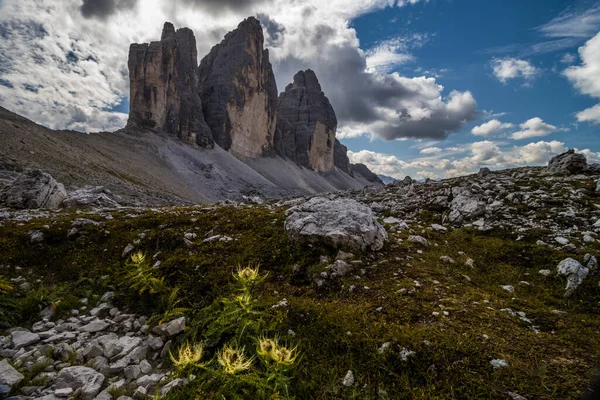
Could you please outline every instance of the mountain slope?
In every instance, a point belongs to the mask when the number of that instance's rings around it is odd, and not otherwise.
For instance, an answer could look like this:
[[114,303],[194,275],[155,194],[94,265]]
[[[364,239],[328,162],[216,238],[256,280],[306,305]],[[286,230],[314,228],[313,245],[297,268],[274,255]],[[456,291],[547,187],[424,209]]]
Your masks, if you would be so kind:
[[42,168],[47,170],[59,181],[72,188],[88,185],[105,186],[116,194],[120,202],[127,204],[177,204],[189,202],[213,202],[226,199],[240,199],[243,194],[256,194],[268,197],[282,197],[320,192],[361,188],[370,183],[357,173],[356,179],[340,171],[322,174],[303,168],[277,157],[267,157],[257,160],[242,161],[217,146],[213,149],[197,149],[167,134],[132,130],[86,134],[69,131],[52,131],[0,107],[0,163],[8,165],[2,169]]

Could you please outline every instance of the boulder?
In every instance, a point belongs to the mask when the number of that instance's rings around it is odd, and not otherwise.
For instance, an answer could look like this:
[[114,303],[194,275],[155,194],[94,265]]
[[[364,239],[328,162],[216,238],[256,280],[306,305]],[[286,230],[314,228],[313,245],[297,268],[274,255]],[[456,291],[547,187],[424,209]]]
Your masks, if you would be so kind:
[[67,196],[64,186],[56,181],[50,174],[41,170],[29,170],[17,177],[17,179],[0,194],[0,203],[7,207],[19,209],[37,209],[41,208],[52,209],[56,209]]
[[61,369],[56,378],[55,385],[55,389],[71,388],[74,390],[80,390],[82,400],[92,400],[99,393],[105,378],[102,374],[89,367],[76,366]]
[[315,244],[360,251],[377,250],[381,249],[387,239],[387,234],[384,228],[377,221],[371,209],[367,206],[351,199],[340,199],[332,200],[322,197],[315,197],[302,204],[290,208],[285,223],[285,229],[290,239],[302,244]]
[[221,43],[214,46],[209,53],[202,59],[198,68],[199,88],[203,112],[216,143],[224,149],[238,156],[252,158],[257,158],[272,150],[276,123],[277,107],[277,89],[268,51],[263,48],[264,41],[263,32],[260,22],[255,17],[249,17],[238,25],[237,29],[227,34]]
[[477,174],[479,176],[485,176],[491,173],[490,169],[486,167],[481,167]]
[[559,276],[563,276],[567,279],[567,283],[564,296],[567,297],[573,294],[574,292],[587,276],[589,273],[589,269],[580,264],[579,262],[571,258],[566,258],[559,263],[557,267],[557,272]]
[[558,174],[561,175],[570,175],[580,173],[586,171],[587,167],[587,162],[584,154],[576,153],[572,148],[566,152],[553,157],[550,161],[543,174],[550,175]]
[[24,379],[23,375],[10,365],[6,359],[0,361],[0,385],[5,385],[11,388],[17,385]]
[[158,334],[160,334],[169,337],[174,336],[182,332],[185,328],[186,324],[185,317],[180,317],[172,321],[164,323],[155,327],[153,331]]
[[468,192],[464,192],[454,197],[450,203],[450,212],[448,216],[449,223],[458,223],[479,217],[485,213],[486,207],[486,203],[479,200]]
[[[311,69],[297,72],[292,81],[279,96],[278,105],[277,124],[274,145],[278,154],[295,162],[299,165],[320,172],[331,171],[334,167],[334,150],[336,142],[335,135],[337,127],[337,120],[332,106],[322,90],[315,74]],[[338,150],[342,152],[341,142],[338,146]]]
[[163,28],[161,40],[149,43],[130,45],[128,63],[130,79],[130,112],[127,127],[138,129],[148,128],[165,132],[189,143],[211,148],[213,142],[211,132],[204,119],[201,101],[198,91],[197,64],[197,52],[195,36],[189,28],[182,28],[176,31],[173,25],[167,21]]
[[110,191],[101,186],[94,187],[88,186],[69,193],[67,198],[61,203],[62,207],[85,207],[108,208],[116,208],[121,206],[114,198]]
[[14,349],[19,349],[36,343],[40,341],[41,339],[39,335],[35,333],[33,333],[26,331],[13,331],[11,334],[11,338],[13,345]]

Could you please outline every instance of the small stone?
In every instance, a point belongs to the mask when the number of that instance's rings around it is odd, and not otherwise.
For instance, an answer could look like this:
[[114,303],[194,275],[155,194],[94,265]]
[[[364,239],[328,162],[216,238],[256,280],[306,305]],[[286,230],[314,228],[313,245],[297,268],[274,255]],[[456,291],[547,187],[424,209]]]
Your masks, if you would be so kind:
[[509,366],[508,362],[504,359],[494,359],[490,361],[490,363],[494,369],[495,370],[500,368],[504,368]]
[[506,291],[510,293],[513,293],[514,291],[514,287],[510,285],[501,285],[501,288]]
[[549,276],[551,273],[551,271],[547,269],[541,269],[543,270],[539,270],[538,273],[544,276]]
[[353,386],[355,382],[355,380],[353,372],[350,370],[348,370],[342,381],[342,384],[347,387]]
[[424,246],[429,246],[430,244],[428,241],[428,240],[421,236],[415,235],[410,235],[407,240],[414,243],[420,244]]
[[122,253],[122,258],[126,257],[132,250],[133,252],[134,247],[130,242],[124,249]]
[[562,245],[566,245],[569,244],[569,240],[563,237],[555,237],[554,240],[558,243]]
[[14,368],[10,365],[6,359],[0,361],[0,385],[5,385],[9,387],[9,392],[11,387],[18,385],[24,378],[24,376]]
[[142,374],[146,375],[150,373],[152,369],[152,367],[150,363],[146,360],[142,360],[139,365],[140,371]]
[[100,300],[100,303],[104,303],[109,302],[114,298],[116,292],[110,291],[104,293]]
[[141,374],[141,370],[140,366],[136,365],[131,365],[127,367],[126,367],[123,372],[126,379],[130,380],[134,380],[138,378]]
[[80,329],[84,332],[94,333],[102,331],[108,328],[111,324],[106,321],[102,320],[94,320]]
[[68,397],[73,393],[73,389],[71,388],[61,388],[63,389],[59,389],[55,390],[54,395],[58,397],[64,398]]

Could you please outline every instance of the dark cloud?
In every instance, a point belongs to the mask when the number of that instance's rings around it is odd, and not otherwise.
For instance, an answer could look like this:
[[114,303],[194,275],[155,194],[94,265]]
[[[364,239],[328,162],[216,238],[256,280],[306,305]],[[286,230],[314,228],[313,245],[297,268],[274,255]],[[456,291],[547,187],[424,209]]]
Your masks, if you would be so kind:
[[178,2],[184,5],[190,5],[213,13],[217,13],[230,10],[235,11],[244,11],[253,10],[254,7],[257,6],[272,2],[272,0],[179,0]]
[[80,9],[82,15],[86,18],[92,18],[105,19],[119,10],[134,8],[138,0],[83,0],[83,3]]
[[263,26],[266,33],[265,42],[266,47],[276,47],[280,45],[284,40],[285,28],[283,25],[272,19],[268,15],[264,13],[259,12],[256,16]]
[[[309,68],[315,70],[324,92],[331,101],[341,125],[351,127],[352,125],[369,126],[370,132],[386,141],[404,137],[443,139],[451,133],[460,129],[465,122],[474,119],[477,115],[475,102],[469,95],[461,102],[460,93],[451,108],[448,104],[449,98],[443,103],[431,98],[430,91],[437,93],[438,89],[434,81],[418,80],[411,80],[394,75],[366,73],[366,58],[356,48],[349,45],[323,45],[327,40],[320,36],[327,36],[326,30],[321,32],[318,28],[313,37],[306,40],[320,44],[323,50],[316,59],[308,61],[292,56],[282,60],[276,65],[277,77],[281,87],[285,87],[297,70]],[[411,114],[408,106],[428,109],[429,115],[425,118]]]

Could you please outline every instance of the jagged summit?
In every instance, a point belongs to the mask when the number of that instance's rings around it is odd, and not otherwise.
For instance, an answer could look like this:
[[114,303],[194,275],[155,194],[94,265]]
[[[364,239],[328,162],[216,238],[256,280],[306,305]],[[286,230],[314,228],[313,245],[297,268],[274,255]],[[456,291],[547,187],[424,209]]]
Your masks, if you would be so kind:
[[291,159],[299,165],[321,172],[331,171],[334,167],[334,148],[337,120],[332,106],[322,90],[315,74],[311,69],[297,72],[292,81],[279,96],[278,109],[278,117],[275,144],[276,151],[282,156]]
[[204,119],[200,97],[198,93],[198,79],[196,73],[197,56],[196,41],[193,32],[187,28],[182,28],[176,31],[173,25],[167,21],[164,26],[160,41],[141,44],[131,44],[128,63],[130,74],[130,114],[127,127],[139,128],[143,127],[165,132],[189,143],[205,147],[213,145],[212,135]]
[[200,86],[199,91],[203,105],[203,111],[216,143],[222,148],[242,157],[257,158],[267,153],[272,149],[277,113],[277,88],[267,49],[263,49],[264,39],[261,25],[257,19],[250,17],[240,23],[234,31],[228,33],[222,42],[214,46],[209,53],[201,60],[198,72]]

